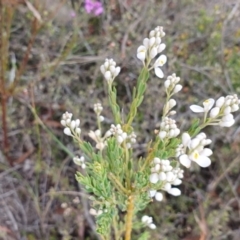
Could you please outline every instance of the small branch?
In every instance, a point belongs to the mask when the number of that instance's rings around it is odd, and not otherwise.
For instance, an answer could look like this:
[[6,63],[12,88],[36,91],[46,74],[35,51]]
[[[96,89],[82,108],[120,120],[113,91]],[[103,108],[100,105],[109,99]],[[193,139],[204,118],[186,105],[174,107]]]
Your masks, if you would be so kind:
[[111,173],[110,172],[108,176],[109,178],[117,189],[118,190],[123,193],[128,195],[129,193],[127,189],[122,186],[122,185],[116,177]]

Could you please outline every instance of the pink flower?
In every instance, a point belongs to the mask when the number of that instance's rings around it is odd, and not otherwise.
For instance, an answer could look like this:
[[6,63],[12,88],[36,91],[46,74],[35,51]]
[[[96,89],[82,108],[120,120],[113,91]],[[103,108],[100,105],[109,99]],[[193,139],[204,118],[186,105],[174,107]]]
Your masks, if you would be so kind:
[[101,2],[96,0],[97,1],[93,0],[85,0],[85,6],[84,6],[87,13],[91,14],[91,13],[95,15],[96,16],[97,16],[103,13],[103,6]]

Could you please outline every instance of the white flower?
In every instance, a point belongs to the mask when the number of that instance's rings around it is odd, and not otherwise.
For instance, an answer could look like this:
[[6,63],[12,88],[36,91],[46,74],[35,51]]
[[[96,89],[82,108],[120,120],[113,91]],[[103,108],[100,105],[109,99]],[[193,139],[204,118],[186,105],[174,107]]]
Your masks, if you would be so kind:
[[[168,117],[164,117],[160,126],[159,138],[163,139],[167,137],[168,138],[172,138],[178,136],[180,132],[181,131],[177,128],[176,121]],[[168,108],[176,104],[176,101],[172,99],[170,99],[170,101],[173,100],[172,102],[168,103]]]
[[166,63],[167,59],[168,58],[164,55],[160,55],[157,59],[154,64],[154,70],[157,77],[162,78],[164,77],[164,74],[160,67],[161,67]]
[[147,50],[145,46],[142,45],[138,47],[137,52],[137,58],[144,62],[144,61],[146,58],[146,56]]
[[102,104],[101,103],[98,103],[94,104],[94,112],[98,115],[100,115],[103,109]]
[[100,150],[102,150],[105,146],[106,145],[103,138],[101,138],[101,132],[98,128],[98,130],[94,131],[91,130],[88,135],[89,135],[89,137],[93,139],[96,143],[96,148]]
[[206,100],[203,102],[203,106],[205,107],[198,106],[200,105],[191,105],[190,108],[192,111],[197,113],[204,112],[206,113],[213,107],[215,100],[211,98]]
[[100,69],[105,78],[108,82],[109,83],[111,84],[115,78],[120,72],[120,70],[121,70],[119,66],[116,67],[116,62],[112,59],[105,59],[105,63],[104,64],[100,66]]
[[85,159],[83,156],[79,158],[80,157],[76,156],[73,158],[73,162],[77,165],[80,166],[84,169],[86,168]]
[[147,225],[148,227],[152,229],[156,229],[156,225],[154,224],[153,223],[152,217],[150,217],[146,215],[144,215],[141,220],[143,224]]
[[182,165],[188,168],[191,166],[192,161],[196,162],[199,166],[203,167],[207,167],[211,164],[211,160],[209,158],[212,154],[212,150],[208,148],[204,148],[204,146],[209,144],[212,141],[210,139],[206,139],[206,135],[203,133],[198,134],[195,138],[191,139],[191,138],[188,133],[184,133],[182,136],[182,142],[176,150],[176,156],[179,157],[179,160]]

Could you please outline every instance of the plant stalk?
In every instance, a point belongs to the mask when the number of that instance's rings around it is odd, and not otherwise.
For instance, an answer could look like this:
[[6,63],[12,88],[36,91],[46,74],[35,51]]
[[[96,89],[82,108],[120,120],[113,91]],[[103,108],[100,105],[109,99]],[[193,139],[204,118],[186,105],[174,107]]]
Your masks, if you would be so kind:
[[125,233],[125,240],[131,240],[132,225],[134,210],[134,196],[132,195],[131,194],[128,198],[127,214],[126,218]]

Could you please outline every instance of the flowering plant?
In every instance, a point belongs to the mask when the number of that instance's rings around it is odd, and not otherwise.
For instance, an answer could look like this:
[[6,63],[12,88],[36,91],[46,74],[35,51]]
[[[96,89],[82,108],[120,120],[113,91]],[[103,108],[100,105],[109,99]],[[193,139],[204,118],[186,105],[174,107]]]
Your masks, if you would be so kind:
[[[151,70],[154,69],[155,75],[159,78],[163,78],[164,74],[161,68],[167,61],[167,57],[162,52],[166,46],[161,40],[165,35],[162,27],[157,27],[149,33],[149,37],[143,40],[143,44],[137,48],[137,58],[142,61],[143,67],[137,80],[136,86],[133,90],[133,96],[128,115],[123,117],[117,101],[117,93],[113,82],[120,72],[120,68],[113,59],[106,59],[104,64],[100,68],[102,74],[107,82],[108,97],[113,116],[112,123],[105,132],[104,118],[101,114],[103,109],[101,103],[96,103],[93,108],[96,114],[97,128],[89,131],[89,138],[94,144],[81,139],[80,119],[72,120],[72,114],[67,112],[63,115],[61,123],[64,127],[64,133],[72,137],[79,145],[83,156],[73,158],[74,163],[80,166],[84,170],[76,174],[77,181],[84,186],[87,192],[91,194],[92,208],[90,212],[96,216],[97,230],[102,239],[120,239],[124,236],[125,240],[131,239],[132,229],[138,229],[144,226],[148,226],[152,229],[156,228],[152,218],[146,215],[142,216],[142,221],[137,222],[137,213],[145,209],[147,205],[154,200],[163,201],[165,193],[175,196],[181,195],[181,191],[178,187],[182,182],[184,171],[184,167],[188,168],[196,162],[200,167],[208,167],[211,163],[212,150],[207,147],[211,142],[202,130],[207,126],[214,125],[221,127],[231,127],[234,123],[234,118],[232,113],[238,110],[240,101],[236,95],[229,95],[225,97],[220,97],[216,102],[211,98],[204,101],[203,106],[193,105],[189,107],[193,112],[204,113],[202,122],[198,119],[194,120],[189,129],[182,133],[173,117],[177,113],[173,109],[177,103],[173,96],[181,90],[180,78],[174,74],[167,77],[164,83],[166,99],[163,109],[160,127],[155,132],[154,138],[147,144],[146,155],[136,159],[134,152],[134,145],[138,139],[132,124],[137,115],[139,107],[143,100]],[[148,239],[148,235],[145,231],[138,239]]]
[[100,15],[102,14],[104,10],[103,6],[101,2],[97,0],[85,0],[84,5],[84,7],[87,13],[92,14],[96,16]]

